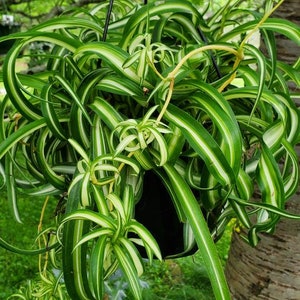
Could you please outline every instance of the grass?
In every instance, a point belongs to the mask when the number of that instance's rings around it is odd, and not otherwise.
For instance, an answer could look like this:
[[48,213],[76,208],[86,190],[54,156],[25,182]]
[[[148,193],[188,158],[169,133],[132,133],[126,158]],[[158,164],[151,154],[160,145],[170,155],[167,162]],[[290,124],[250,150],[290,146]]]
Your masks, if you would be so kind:
[[[7,209],[8,205],[6,195],[3,190],[0,194],[1,217],[0,220],[0,236],[17,247],[30,249],[34,244],[39,222],[40,214],[44,200],[41,198],[27,199],[20,195],[19,200],[19,207],[21,218],[25,221],[22,224],[15,222],[11,214]],[[25,256],[12,253],[0,247],[0,299],[5,299],[10,295],[17,290],[20,285],[24,283],[24,280],[35,278],[38,271],[38,256]],[[45,222],[51,223],[51,216],[52,212],[48,210],[45,217]]]

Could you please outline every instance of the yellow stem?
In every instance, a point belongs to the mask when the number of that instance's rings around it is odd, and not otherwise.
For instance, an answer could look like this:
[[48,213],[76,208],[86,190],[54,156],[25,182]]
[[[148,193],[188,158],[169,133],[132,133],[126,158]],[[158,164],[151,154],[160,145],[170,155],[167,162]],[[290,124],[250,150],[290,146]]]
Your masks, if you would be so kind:
[[[220,93],[235,79],[236,75],[236,71],[234,71],[232,75],[218,88],[218,90]],[[243,56],[243,54],[241,54],[237,56],[236,55],[236,59],[233,66],[233,70],[237,70],[236,69],[241,61]],[[242,53],[242,49],[241,52]]]
[[162,76],[153,63],[149,58],[149,62],[148,60],[150,66],[157,76],[162,80],[164,80],[163,76]]
[[[158,124],[161,120],[171,100],[173,92],[175,78],[177,74],[180,70],[181,68],[187,61],[189,59],[193,56],[200,53],[204,51],[215,50],[221,50],[226,51],[235,55],[237,59],[234,65],[234,69],[243,58],[243,53],[234,49],[231,47],[224,45],[215,45],[211,44],[213,45],[206,45],[196,49],[190,52],[184,56],[178,64],[173,70],[173,71],[168,74],[167,78],[163,79],[166,81],[169,80],[170,84],[168,94],[162,109],[158,117],[157,116],[156,124]],[[231,82],[234,78],[232,80],[231,77],[228,81],[230,82],[225,85],[225,86]]]
[[[285,0],[281,0],[273,9],[266,13],[265,14],[258,24],[249,32],[240,44],[238,52],[240,52],[240,55],[236,55],[236,60],[233,67],[233,70],[235,70],[238,66],[241,61],[242,54],[243,52],[243,48],[245,44],[249,39],[258,29],[269,17],[283,2]],[[223,83],[221,87],[218,88],[218,91],[221,92],[234,80],[236,76],[236,72],[234,72],[230,77],[230,78]]]
[[228,46],[224,45],[218,45],[211,44],[213,45],[206,45],[196,49],[190,52],[182,58],[182,59],[174,69],[173,71],[169,73],[168,78],[174,78],[181,68],[185,62],[193,56],[202,52],[210,50],[223,50],[233,54],[236,56],[239,56],[240,54],[238,51]]
[[162,118],[171,100],[173,92],[174,87],[174,83],[175,79],[174,77],[172,78],[171,78],[168,94],[166,100],[160,113],[156,120],[156,125],[158,125]]
[[[258,29],[269,17],[283,2],[285,0],[281,0],[275,5],[273,9],[266,13],[260,21],[255,27],[255,28],[248,33],[241,43],[238,50],[236,50],[228,46],[224,45],[206,45],[196,49],[192,51],[185,55],[175,68],[168,74],[167,78],[163,79],[166,81],[169,80],[170,82],[169,90],[167,98],[161,111],[156,121],[156,124],[160,122],[171,100],[172,94],[173,93],[175,77],[180,70],[184,63],[194,55],[198,54],[204,51],[213,50],[221,50],[226,51],[235,55],[236,59],[234,63],[233,70],[236,69],[243,58],[243,48],[245,44],[248,40]],[[236,72],[233,72],[229,79],[224,82],[221,87],[219,87],[218,91],[221,92],[234,80],[236,76]]]
[[285,0],[280,0],[273,8],[273,9],[266,13],[264,15],[260,21],[246,36],[243,40],[240,45],[240,49],[242,49],[245,44],[249,39],[258,29],[270,16],[284,1]]
[[[49,196],[47,196],[45,200],[42,208],[39,222],[38,227],[38,232],[39,234],[42,230],[42,227],[45,211],[48,204],[49,198]],[[42,265],[41,267],[42,261],[42,254],[39,254],[39,271],[41,272],[46,270],[47,266],[48,257],[48,253],[46,253],[45,256],[45,261],[44,266],[42,271]],[[47,241],[44,235],[43,236],[44,244],[47,245]],[[39,248],[41,248],[41,246],[40,237],[38,241],[39,245]]]

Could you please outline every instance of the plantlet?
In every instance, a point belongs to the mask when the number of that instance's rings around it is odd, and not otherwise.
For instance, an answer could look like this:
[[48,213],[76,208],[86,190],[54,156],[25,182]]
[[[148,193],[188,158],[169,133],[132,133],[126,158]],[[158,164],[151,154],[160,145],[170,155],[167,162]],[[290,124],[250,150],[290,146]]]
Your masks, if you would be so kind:
[[[244,237],[252,246],[258,242],[260,232],[272,232],[281,216],[300,219],[284,210],[284,203],[297,190],[299,175],[299,168],[294,146],[299,140],[299,114],[288,88],[289,80],[299,84],[299,60],[292,66],[277,62],[274,31],[278,31],[299,44],[300,38],[299,28],[284,20],[268,18],[273,11],[269,8],[264,15],[252,14],[252,20],[243,24],[241,16],[251,12],[239,9],[236,3],[227,5],[209,18],[204,18],[197,8],[187,1],[166,1],[141,6],[125,0],[114,1],[110,23],[104,12],[109,3],[101,3],[88,12],[84,10],[74,11],[43,23],[26,32],[12,35],[17,42],[5,58],[2,75],[7,94],[1,105],[0,112],[3,117],[9,103],[17,110],[10,122],[2,125],[0,135],[0,156],[3,162],[9,199],[15,218],[21,220],[15,195],[16,188],[29,195],[50,195],[57,199],[57,227],[51,230],[51,243],[34,250],[20,250],[0,239],[1,245],[13,251],[26,254],[44,253],[50,251],[53,263],[55,257],[61,259],[64,282],[71,299],[102,299],[104,295],[104,281],[120,267],[136,300],[142,297],[139,278],[144,268],[144,255],[150,262],[155,258],[183,256],[198,248],[202,255],[217,299],[230,299],[229,293],[223,271],[214,243],[222,234],[227,223],[234,217],[247,229],[248,235]],[[148,173],[158,179],[170,199],[177,223],[181,225],[178,251],[167,253],[154,237],[160,234],[171,234],[173,224],[159,227],[158,232],[150,231],[143,224],[144,215],[139,215],[136,208],[147,200],[147,204],[167,202],[165,198],[152,199],[142,192]],[[19,74],[15,70],[16,61],[21,50],[37,40],[54,44],[51,54],[44,54],[48,64],[45,71],[34,75]],[[248,38],[259,29],[266,41],[268,56],[248,43]],[[30,173],[32,178],[17,176],[16,167]],[[258,201],[251,201],[255,188],[262,192]],[[26,159],[25,165],[20,165],[17,156],[20,152]],[[226,33],[223,28],[233,24],[234,28]],[[179,240],[173,238],[174,246]]]

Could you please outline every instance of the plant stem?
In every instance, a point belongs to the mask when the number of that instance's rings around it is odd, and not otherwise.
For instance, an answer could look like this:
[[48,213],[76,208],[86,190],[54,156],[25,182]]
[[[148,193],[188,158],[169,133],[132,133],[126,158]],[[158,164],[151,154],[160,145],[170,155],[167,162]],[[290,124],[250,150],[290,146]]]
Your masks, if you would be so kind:
[[190,52],[182,58],[182,59],[174,69],[172,72],[170,72],[167,78],[174,78],[177,74],[185,62],[193,56],[202,52],[210,50],[221,50],[226,51],[233,54],[237,57],[240,55],[240,52],[236,50],[231,47],[224,45],[217,44],[214,44],[210,45],[206,45],[196,49]]
[[[42,225],[46,208],[48,204],[48,202],[50,197],[48,195],[45,200],[42,208],[39,222],[38,227],[38,232],[39,234],[42,230]],[[47,268],[48,256],[48,252],[46,252],[45,255],[45,261],[43,269],[44,273],[45,272]],[[40,274],[42,271],[42,265],[41,267],[42,261],[42,254],[39,254],[39,268]],[[47,245],[47,241],[44,235],[42,236],[45,244],[46,247]],[[38,239],[39,247],[40,249],[41,247],[41,245],[40,238]]]
[[[192,51],[185,55],[173,70],[168,75],[164,80],[166,81],[169,80],[170,82],[169,91],[166,100],[160,113],[158,117],[157,116],[156,124],[158,124],[161,120],[167,108],[167,107],[171,100],[174,87],[174,83],[176,75],[177,75],[181,68],[187,61],[189,59],[193,56],[202,52],[210,50],[221,50],[226,51],[235,55],[236,56],[236,60],[234,65],[233,68],[234,69],[238,66],[239,62],[243,59],[243,55],[242,51],[238,51],[229,46],[216,44],[215,45],[211,44],[213,45],[206,45],[196,49]],[[223,85],[227,86],[235,77],[235,73],[224,83],[227,83]]]
[[174,83],[175,79],[174,76],[172,79],[171,77],[170,84],[168,94],[165,102],[159,115],[156,120],[156,124],[157,126],[160,122],[164,114],[167,109],[167,107],[171,100],[174,87]]
[[[235,79],[236,75],[236,71],[234,71],[232,75],[218,88],[218,90],[220,93]],[[236,56],[236,59],[233,66],[233,70],[236,70],[239,64],[242,60],[243,56],[243,51],[244,50],[240,49],[240,55]]]
[[269,12],[265,13],[261,20],[260,21],[246,36],[243,40],[240,45],[240,49],[244,47],[245,44],[249,39],[259,28],[270,16],[284,1],[285,0],[282,0],[278,2]]
[[[285,0],[281,0],[273,9],[266,13],[265,13],[263,17],[260,21],[246,36],[241,43],[239,47],[238,52],[241,54],[237,55],[236,54],[236,59],[233,68],[234,71],[238,66],[242,59],[243,55],[243,50],[244,46],[252,35],[258,30],[258,29],[269,17],[283,2]],[[234,72],[230,77],[230,78],[223,83],[221,87],[218,88],[218,91],[221,92],[234,80],[236,76],[236,72]]]

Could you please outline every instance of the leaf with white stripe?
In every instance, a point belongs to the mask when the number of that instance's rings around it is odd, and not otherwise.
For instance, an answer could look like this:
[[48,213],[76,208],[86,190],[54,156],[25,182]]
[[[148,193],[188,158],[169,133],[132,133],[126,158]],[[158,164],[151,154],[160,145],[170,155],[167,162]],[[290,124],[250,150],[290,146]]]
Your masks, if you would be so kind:
[[117,242],[121,244],[119,245],[124,247],[122,248],[127,251],[128,255],[132,260],[133,262],[138,276],[140,276],[143,274],[144,268],[142,257],[140,255],[137,249],[131,241],[126,238],[120,237]]
[[176,193],[176,200],[182,208],[192,229],[199,249],[206,265],[216,299],[231,299],[223,269],[219,259],[217,251],[211,237],[206,221],[203,216],[200,207],[191,190],[184,180],[173,166],[166,164],[163,166],[171,183],[175,195]]
[[159,247],[155,239],[147,228],[140,223],[134,220],[130,220],[132,221],[129,221],[127,227],[130,232],[134,232],[135,233],[142,239],[144,244],[146,244],[149,248],[159,260],[162,260],[162,258]]
[[263,143],[261,143],[261,155],[259,160],[258,169],[257,180],[259,187],[262,192],[262,198],[263,202],[270,204],[276,207],[282,208],[284,203],[285,196],[284,195],[284,188],[282,180],[280,173],[279,168],[269,148]]
[[60,225],[60,227],[65,223],[71,220],[88,220],[102,227],[114,230],[116,229],[116,226],[110,217],[106,216],[100,214],[87,209],[80,209],[69,214],[63,219]]
[[234,183],[235,177],[233,171],[217,143],[204,127],[187,113],[171,104],[169,104],[165,117],[172,123],[177,126],[181,129],[183,134],[191,146],[204,161],[207,167],[213,175],[222,185],[226,185]]
[[[124,69],[123,65],[129,55],[128,53],[119,47],[111,44],[100,41],[96,43],[90,43],[78,48],[75,53],[75,60],[77,57],[84,56],[87,60],[90,55],[96,55],[104,61],[116,72],[120,75],[125,77],[139,84],[141,81],[141,79],[136,73],[134,66],[131,66]],[[152,88],[152,84],[144,80],[143,85],[148,88]]]
[[117,243],[114,246],[114,251],[121,268],[128,281],[130,289],[133,295],[134,299],[138,300],[142,300],[141,286],[140,285],[138,276],[135,265],[132,259],[128,254],[126,250]]

